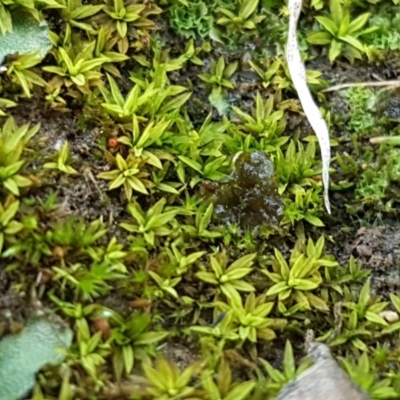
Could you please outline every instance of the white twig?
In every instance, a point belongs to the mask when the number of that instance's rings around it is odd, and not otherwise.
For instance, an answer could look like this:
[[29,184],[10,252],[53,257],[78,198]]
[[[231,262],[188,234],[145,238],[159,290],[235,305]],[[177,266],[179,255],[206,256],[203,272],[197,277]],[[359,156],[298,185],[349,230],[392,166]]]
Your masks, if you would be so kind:
[[306,72],[305,67],[301,59],[297,38],[297,25],[302,6],[302,0],[289,0],[288,6],[290,14],[288,38],[286,50],[286,56],[288,67],[293,83],[306,116],[318,139],[321,151],[322,161],[322,177],[324,188],[324,200],[326,209],[329,214],[331,213],[329,198],[329,171],[331,155],[329,133],[327,125],[318,107],[314,101],[306,81]]

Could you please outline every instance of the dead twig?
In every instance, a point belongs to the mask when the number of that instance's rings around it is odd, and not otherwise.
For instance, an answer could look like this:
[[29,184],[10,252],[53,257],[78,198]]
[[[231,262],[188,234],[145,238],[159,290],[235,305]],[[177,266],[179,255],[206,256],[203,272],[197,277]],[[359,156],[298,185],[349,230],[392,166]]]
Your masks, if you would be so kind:
[[386,87],[384,86],[399,87],[400,85],[400,80],[389,80],[387,81],[379,81],[361,82],[345,83],[333,86],[326,89],[322,90],[322,92],[326,93],[328,92],[339,91],[343,89],[351,88],[356,87]]

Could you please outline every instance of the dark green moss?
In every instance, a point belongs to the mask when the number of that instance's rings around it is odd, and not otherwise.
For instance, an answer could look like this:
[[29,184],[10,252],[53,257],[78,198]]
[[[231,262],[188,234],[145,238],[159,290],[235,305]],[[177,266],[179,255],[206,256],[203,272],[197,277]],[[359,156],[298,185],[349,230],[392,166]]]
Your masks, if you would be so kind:
[[215,205],[214,214],[218,221],[224,223],[232,223],[237,224],[244,228],[254,228],[264,225],[272,227],[277,227],[281,219],[283,212],[283,203],[282,199],[278,194],[278,186],[275,177],[273,164],[265,153],[261,151],[257,151],[249,153],[241,153],[235,160],[234,169],[227,181],[217,184],[214,189],[214,193],[212,199]]

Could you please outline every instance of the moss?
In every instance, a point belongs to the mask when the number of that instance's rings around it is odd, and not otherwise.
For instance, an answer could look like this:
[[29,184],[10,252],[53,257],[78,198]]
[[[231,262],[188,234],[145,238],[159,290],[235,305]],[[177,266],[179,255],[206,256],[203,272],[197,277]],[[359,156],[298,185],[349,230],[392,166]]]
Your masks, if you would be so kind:
[[[310,87],[330,127],[332,154],[331,184],[332,216],[323,210],[320,155],[315,136],[300,108],[287,68],[284,54],[288,17],[287,1],[279,0],[159,0],[109,0],[105,2],[9,0],[0,3],[0,31],[9,30],[9,16],[23,9],[39,21],[47,19],[52,50],[43,60],[31,54],[9,56],[0,79],[0,253],[0,335],[16,332],[36,312],[62,317],[75,335],[62,364],[40,369],[30,400],[111,399],[171,400],[192,398],[273,399],[282,387],[309,365],[302,360],[304,334],[311,328],[320,342],[329,343],[349,375],[375,399],[400,398],[398,347],[400,300],[398,293],[399,171],[398,150],[387,144],[380,146],[369,141],[370,137],[388,135],[392,144],[398,142],[398,97],[394,91],[371,87],[322,92],[328,85],[397,77],[397,32],[380,36],[384,27],[396,27],[397,10],[393,0],[363,1],[305,1],[298,32]],[[319,23],[322,16],[331,19],[342,11],[358,28],[346,28],[354,35],[339,43]],[[386,236],[367,225],[378,224],[393,226]],[[311,36],[320,43],[316,47],[305,39]],[[381,30],[368,30],[376,20]]]

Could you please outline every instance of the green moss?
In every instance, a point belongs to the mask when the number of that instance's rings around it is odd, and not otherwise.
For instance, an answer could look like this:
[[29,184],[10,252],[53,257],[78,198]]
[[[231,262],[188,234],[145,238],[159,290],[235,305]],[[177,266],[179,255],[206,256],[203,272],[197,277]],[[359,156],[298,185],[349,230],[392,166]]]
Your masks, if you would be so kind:
[[[400,398],[397,336],[400,326],[394,319],[400,312],[400,300],[394,293],[399,284],[390,254],[384,253],[385,265],[377,272],[380,257],[375,231],[365,250],[359,236],[371,233],[358,228],[370,222],[395,225],[393,238],[397,237],[399,154],[393,146],[398,138],[398,95],[370,87],[322,93],[322,88],[346,81],[369,81],[375,71],[374,79],[396,76],[396,0],[340,2],[336,0],[305,2],[298,29],[302,55],[307,65],[307,79],[330,128],[332,151],[331,187],[332,215],[327,216],[323,207],[320,158],[316,138],[300,108],[284,57],[288,15],[287,1],[197,0],[128,1],[114,0],[92,4],[75,1],[4,1],[0,5],[0,31],[10,29],[8,16],[23,8],[38,20],[48,20],[51,52],[43,59],[30,53],[7,58],[0,82],[0,304],[0,332],[14,332],[42,302],[47,312],[61,316],[75,333],[62,365],[42,368],[36,376],[31,400],[121,398],[177,400],[175,398],[273,399],[282,387],[309,365],[301,363],[304,333],[311,328],[319,341],[329,343],[351,377],[374,398]],[[379,136],[392,138],[382,146],[368,139]],[[304,40],[311,37],[320,40],[317,47]],[[365,264],[350,255],[364,253]],[[331,28],[342,12],[341,25]],[[368,259],[369,246],[375,253]]]
[[186,38],[195,38],[199,36],[203,38],[208,37],[213,27],[213,18],[211,12],[206,3],[201,0],[191,1],[188,5],[177,3],[169,7],[170,19],[170,25],[176,32]]

